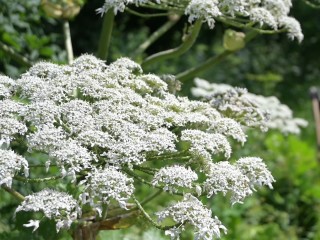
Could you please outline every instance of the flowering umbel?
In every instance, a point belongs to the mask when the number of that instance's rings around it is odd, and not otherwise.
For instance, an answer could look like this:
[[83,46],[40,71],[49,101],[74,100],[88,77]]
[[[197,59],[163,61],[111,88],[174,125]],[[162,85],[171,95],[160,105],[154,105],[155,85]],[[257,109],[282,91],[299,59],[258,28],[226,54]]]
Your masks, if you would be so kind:
[[[55,220],[57,231],[63,228],[70,228],[72,224],[96,223],[112,217],[114,206],[125,214],[136,199],[134,194],[142,184],[166,193],[182,196],[182,200],[157,213],[159,224],[166,218],[171,218],[176,224],[165,229],[172,239],[178,239],[180,233],[188,224],[194,227],[196,239],[209,239],[220,236],[220,230],[226,231],[225,227],[200,200],[201,196],[213,197],[217,194],[229,196],[232,204],[242,201],[258,187],[265,185],[271,188],[274,180],[263,161],[257,157],[244,157],[236,161],[232,160],[232,139],[243,145],[247,137],[244,131],[244,122],[249,122],[251,126],[261,126],[264,120],[263,110],[246,99],[240,98],[247,93],[243,90],[219,92],[207,102],[191,100],[185,97],[178,97],[169,92],[166,82],[154,74],[144,74],[140,66],[126,57],[108,65],[91,55],[83,55],[75,60],[71,65],[65,66],[39,61],[16,81],[4,77],[0,78],[1,97],[0,102],[0,123],[7,122],[6,127],[0,129],[0,183],[11,188],[13,179],[21,180],[27,183],[53,181],[64,183],[75,188],[43,189],[26,196],[16,211],[42,212],[45,217]],[[28,169],[33,174],[33,166],[42,166],[46,168],[48,177],[41,179],[28,178]],[[24,226],[38,228],[41,220],[33,219]],[[16,141],[23,142],[24,148],[18,151],[13,147]],[[58,170],[59,175],[52,176],[51,166]],[[241,99],[240,105],[233,106],[236,99]],[[41,159],[31,158],[35,154],[41,154]],[[137,205],[143,214],[147,214],[139,203]],[[24,176],[18,175],[22,169],[26,172]],[[230,114],[226,116],[226,108]]]
[[97,9],[97,13],[103,14],[109,10],[113,10],[115,14],[118,12],[124,12],[127,5],[134,4],[137,6],[147,7],[165,10],[187,15],[190,23],[199,20],[207,23],[210,28],[214,28],[216,20],[236,27],[247,28],[249,24],[251,28],[255,28],[263,30],[268,29],[272,31],[285,30],[290,39],[297,39],[300,43],[303,39],[300,23],[295,18],[288,16],[292,4],[291,0],[191,0],[185,1],[177,0],[173,1],[159,0],[154,1],[150,0],[105,0],[104,4],[101,8]]

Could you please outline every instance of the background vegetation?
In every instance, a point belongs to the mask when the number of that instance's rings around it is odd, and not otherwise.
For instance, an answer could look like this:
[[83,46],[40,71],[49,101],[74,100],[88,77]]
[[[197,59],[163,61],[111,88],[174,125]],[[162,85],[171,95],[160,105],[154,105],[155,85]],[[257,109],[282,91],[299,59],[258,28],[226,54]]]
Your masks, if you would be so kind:
[[[236,204],[231,209],[223,199],[216,198],[207,204],[212,206],[213,211],[228,228],[230,232],[222,239],[252,240],[287,239],[320,240],[320,181],[319,164],[316,159],[315,133],[310,100],[308,93],[310,86],[319,85],[320,73],[320,61],[319,57],[320,47],[320,9],[313,8],[302,1],[294,1],[292,15],[300,21],[305,37],[302,43],[290,42],[285,35],[260,36],[250,43],[242,50],[232,55],[199,76],[211,81],[245,87],[253,93],[265,95],[274,95],[294,110],[296,116],[306,118],[310,123],[300,136],[284,136],[277,132],[262,134],[251,133],[245,154],[260,156],[264,158],[277,181],[274,185],[274,191],[261,191],[246,200],[243,205]],[[0,72],[15,78],[27,69],[31,63],[44,59],[65,64],[66,58],[62,29],[62,21],[48,17],[40,7],[40,0],[0,0]],[[144,19],[128,14],[119,13],[116,17],[108,63],[122,56],[129,56],[138,61],[142,59],[142,55],[134,55],[136,49],[146,37],[165,22],[166,18]],[[189,68],[206,59],[223,51],[222,41],[224,30],[228,27],[218,23],[214,30],[203,28],[193,48],[181,58],[169,60],[150,68],[150,71],[160,74],[168,73],[175,74]],[[12,218],[16,203],[4,191],[0,191],[0,239],[68,239],[67,234],[63,232],[57,235],[50,221],[33,234],[30,229],[22,227],[28,217],[28,213],[19,214],[16,219]],[[74,52],[77,57],[82,53],[96,53],[103,19],[95,14],[95,10],[103,4],[103,0],[90,0],[85,3],[80,12],[70,23]],[[147,225],[141,220],[136,225],[124,230],[106,231],[100,234],[100,239],[166,239],[161,233]],[[182,36],[186,21],[181,20],[174,27],[151,46],[144,54],[149,55],[155,52],[177,46]],[[191,80],[183,84],[181,94],[190,94]],[[233,154],[243,154],[240,149]],[[167,199],[159,199],[152,204],[163,201]],[[190,239],[187,234],[183,239]]]

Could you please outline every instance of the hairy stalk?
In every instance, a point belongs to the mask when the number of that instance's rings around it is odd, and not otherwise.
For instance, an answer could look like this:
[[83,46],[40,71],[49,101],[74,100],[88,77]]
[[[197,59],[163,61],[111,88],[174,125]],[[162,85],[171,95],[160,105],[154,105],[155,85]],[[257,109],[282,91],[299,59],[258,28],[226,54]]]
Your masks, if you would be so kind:
[[268,30],[256,28],[252,26],[252,22],[250,22],[246,24],[240,23],[229,18],[223,17],[217,17],[217,21],[218,20],[224,23],[224,24],[239,28],[246,29],[257,32],[257,33],[262,34],[275,34],[284,32],[288,31],[286,29],[274,30]]
[[307,0],[303,0],[306,4],[313,8],[318,9],[320,9],[320,5],[317,5]]
[[177,57],[183,54],[189,50],[193,45],[194,44],[199,33],[202,25],[202,20],[197,20],[193,26],[191,31],[192,32],[187,35],[185,39],[179,47],[172,49],[167,50],[154,54],[150,56],[142,62],[141,66],[144,68],[155,63],[171,58]]
[[179,151],[181,152],[176,152],[164,153],[157,155],[151,155],[147,156],[147,161],[158,160],[164,159],[163,160],[175,158],[187,157],[191,157],[189,153],[186,151],[181,151],[183,152]]
[[152,183],[144,179],[140,176],[134,172],[130,170],[127,168],[122,168],[122,170],[126,173],[140,182],[147,185],[152,186],[153,186]]
[[65,46],[67,54],[68,63],[70,64],[72,63],[74,58],[73,51],[71,36],[70,28],[68,20],[64,20],[63,25],[63,29],[65,44]]
[[3,184],[2,186],[1,184],[1,188],[2,188],[18,200],[20,201],[24,201],[24,199],[25,199],[23,195],[22,195],[18,192],[14,190],[13,189],[8,187]]
[[152,44],[162,36],[178,22],[181,16],[177,15],[173,15],[175,16],[169,17],[169,20],[158,29],[154,32],[152,34],[147,40],[140,45],[134,53],[134,56],[136,56],[142,53]]
[[58,176],[49,177],[43,178],[27,178],[19,176],[14,176],[14,178],[15,180],[27,183],[36,183],[52,181],[57,180],[62,178],[62,176],[60,175]]
[[[212,67],[216,64],[221,62],[223,60],[228,56],[238,51],[230,51],[226,50],[221,53],[208,59],[203,63],[195,67],[189,69],[176,75],[177,79],[182,82],[186,82],[192,79],[200,73],[205,71]],[[253,31],[252,31],[246,34],[245,41],[247,43],[257,36],[259,32]]]
[[177,79],[181,82],[185,82],[189,80],[190,79],[192,79],[200,73],[205,71],[210,68],[214,65],[220,62],[226,58],[228,56],[234,52],[230,51],[228,51],[226,50],[221,53],[208,59],[203,63],[195,67],[189,69],[176,75],[176,79]]
[[[150,182],[146,180],[134,172],[130,170],[127,168],[123,168],[122,170],[130,176],[134,178],[136,180],[142,183],[158,189],[163,190],[163,187],[159,186],[155,186]],[[175,195],[182,196],[185,194],[181,192],[171,192],[170,194]]]
[[172,6],[165,5],[164,3],[162,4],[158,4],[150,2],[147,3],[149,4],[140,4],[140,6],[145,8],[159,10],[168,11],[172,11],[179,12],[183,14],[183,9],[185,8],[181,8]]
[[100,37],[97,55],[100,59],[107,60],[109,47],[110,45],[112,32],[113,28],[114,18],[115,17],[113,9],[109,9],[105,15],[104,17],[102,29]]
[[146,161],[155,161],[153,160],[168,161],[175,160],[177,161],[182,160],[180,161],[184,160],[182,161],[187,160],[189,160],[193,157],[189,156],[173,156],[169,157],[161,156],[160,157],[156,158],[158,157],[152,157],[147,159]]
[[162,226],[156,223],[144,209],[140,203],[135,197],[136,196],[133,196],[133,200],[134,200],[137,206],[145,218],[147,220],[155,227],[161,230],[167,230],[169,229],[180,225],[184,223],[179,223],[172,226]]
[[[121,214],[132,212],[138,210],[138,207],[133,204],[127,204],[127,210],[120,207],[110,208],[109,207],[107,217],[109,218],[110,216],[113,217],[117,215],[123,215]],[[162,188],[161,190],[160,188],[159,190],[149,196],[141,201],[140,203],[142,206],[147,204],[147,203],[151,201],[163,192]],[[133,207],[134,206],[136,207]]]
[[15,52],[15,50],[7,45],[1,42],[0,43],[0,50],[1,50],[11,57],[14,61],[23,66],[27,67],[31,67],[32,65],[32,63],[25,57]]
[[151,13],[153,14],[142,13],[135,11],[127,7],[126,7],[125,11],[133,15],[138,16],[144,18],[160,17],[167,16],[171,14],[171,13],[166,12],[162,13]]
[[[35,165],[30,165],[27,167],[32,168],[37,168],[42,167],[40,168],[47,167],[45,164],[33,164]],[[57,165],[55,164],[50,164],[49,168],[50,167],[57,167]]]
[[142,206],[149,202],[155,198],[163,192],[163,190],[161,189],[159,190],[153,194],[149,196],[139,203],[142,205]]
[[135,169],[148,174],[153,175],[156,171],[157,173],[157,170],[153,168],[143,167],[137,165],[133,165],[133,169]]

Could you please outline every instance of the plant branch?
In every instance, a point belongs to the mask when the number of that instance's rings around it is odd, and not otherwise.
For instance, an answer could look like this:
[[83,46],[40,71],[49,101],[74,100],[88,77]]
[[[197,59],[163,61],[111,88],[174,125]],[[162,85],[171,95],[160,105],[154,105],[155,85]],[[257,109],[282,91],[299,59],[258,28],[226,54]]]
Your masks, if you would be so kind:
[[27,67],[31,67],[32,65],[32,63],[25,57],[15,52],[15,50],[7,45],[1,42],[0,43],[0,50],[1,50],[10,56],[14,61],[23,66]]
[[160,17],[167,16],[171,14],[169,12],[159,13],[155,13],[151,14],[141,13],[133,10],[127,7],[126,6],[125,11],[127,11],[129,13],[134,15],[137,16],[145,18]]
[[[137,206],[133,207],[132,208],[130,204],[130,208],[126,207],[129,209],[127,210],[120,207],[113,208],[108,210],[108,215],[115,216],[117,214],[121,214],[130,212],[135,211],[139,209]],[[149,196],[139,203],[142,205],[142,206],[146,204],[151,201],[163,192],[162,188],[161,190],[160,188],[159,190]]]
[[157,186],[152,186],[154,185],[150,182],[144,179],[140,176],[135,173],[127,168],[122,168],[123,171],[129,175],[133,177],[140,182],[147,185],[154,187],[155,187]]
[[176,79],[180,81],[181,82],[185,82],[190,79],[191,79],[200,73],[212,67],[212,65],[214,65],[220,62],[228,56],[232,54],[234,52],[225,50],[221,53],[208,59],[203,63],[195,67],[189,69],[183,72],[176,75]]
[[59,179],[60,179],[63,177],[60,175],[51,177],[43,178],[27,178],[19,176],[14,176],[14,178],[15,180],[27,183],[32,182],[30,183],[35,183],[44,182],[53,181]]
[[152,44],[157,40],[178,22],[181,16],[177,15],[168,18],[170,19],[158,29],[154,32],[152,34],[147,40],[140,45],[134,53],[134,57],[135,56],[142,53]]
[[72,43],[71,36],[70,28],[68,20],[64,20],[63,23],[63,30],[65,43],[66,53],[67,51],[68,64],[70,64],[72,63],[74,59]]
[[[122,170],[130,176],[134,178],[138,181],[144,184],[151,186],[151,187],[159,189],[163,191],[163,187],[154,185],[150,182],[144,179],[140,176],[134,172],[130,170],[127,168],[122,168]],[[174,195],[182,196],[185,194],[181,192],[169,192]]]
[[[228,56],[238,51],[230,51],[226,50],[221,53],[208,59],[203,63],[195,67],[189,69],[176,75],[176,79],[177,79],[182,82],[186,82],[191,79],[192,79],[197,75],[200,73],[205,71],[210,68],[214,65],[221,62],[223,60]],[[246,36],[245,41],[247,43],[257,36],[259,32],[254,31],[250,31]]]
[[141,202],[140,204],[143,206],[144,205],[152,200],[162,193],[163,191],[164,190],[160,189],[158,191],[151,195],[146,198],[142,201]]
[[25,197],[18,192],[14,190],[13,189],[8,187],[3,184],[2,186],[1,184],[1,188],[2,188],[14,197],[20,201],[24,201]]
[[161,230],[167,230],[173,228],[177,226],[179,226],[184,223],[179,223],[172,226],[162,226],[156,223],[144,209],[140,203],[135,197],[134,194],[132,197],[140,211],[141,211],[144,217],[155,227]]
[[184,10],[181,9],[183,8],[173,7],[175,6],[170,6],[163,4],[158,4],[150,2],[147,3],[149,4],[141,4],[138,6],[150,9],[160,10],[167,11],[173,11],[178,12],[183,14]]
[[114,18],[115,17],[113,9],[109,9],[105,15],[104,16],[103,24],[99,42],[98,50],[97,55],[100,59],[107,60],[109,47],[110,46],[112,31],[113,30]]
[[175,158],[180,158],[191,157],[187,151],[183,151],[179,152],[173,152],[165,153],[158,155],[151,155],[147,156],[147,161],[158,160],[164,159],[165,160]]
[[146,167],[142,167],[138,165],[133,165],[133,169],[136,169],[142,172],[153,175],[153,174],[157,172],[157,170],[152,168]]
[[251,22],[247,23],[248,24],[240,23],[229,18],[223,17],[217,17],[217,21],[218,20],[226,24],[231,26],[249,30],[254,31],[261,34],[275,34],[284,32],[288,31],[286,29],[274,30],[267,30],[253,27]]
[[152,64],[165,60],[165,59],[177,57],[183,54],[189,50],[193,45],[200,31],[202,24],[202,20],[197,20],[193,26],[191,32],[186,37],[186,38],[179,47],[172,49],[167,50],[154,54],[150,56],[141,64],[142,68],[144,68]]
[[318,9],[320,9],[320,5],[317,5],[307,0],[303,0],[306,4],[313,8]]
[[[31,168],[46,167],[48,167],[44,164],[33,164],[35,165],[30,165],[27,167]],[[50,164],[49,168],[50,167],[57,167],[57,165],[55,164]]]

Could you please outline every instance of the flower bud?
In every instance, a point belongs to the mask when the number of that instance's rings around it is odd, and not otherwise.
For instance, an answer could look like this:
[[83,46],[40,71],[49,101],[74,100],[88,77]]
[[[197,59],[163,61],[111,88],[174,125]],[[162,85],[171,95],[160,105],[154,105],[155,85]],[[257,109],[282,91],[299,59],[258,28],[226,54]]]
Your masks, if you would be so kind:
[[224,34],[223,39],[223,45],[226,50],[231,51],[236,51],[241,49],[244,48],[245,44],[245,34],[242,32],[237,32],[233,30],[229,29],[227,29]]

